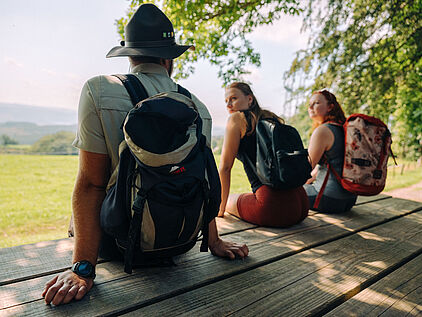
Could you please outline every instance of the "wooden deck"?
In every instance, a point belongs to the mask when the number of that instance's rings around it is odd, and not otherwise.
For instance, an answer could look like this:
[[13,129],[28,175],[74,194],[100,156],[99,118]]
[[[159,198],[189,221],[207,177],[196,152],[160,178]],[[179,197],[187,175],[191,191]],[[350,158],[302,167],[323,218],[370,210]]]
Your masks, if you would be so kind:
[[263,316],[411,316],[422,315],[422,203],[380,195],[374,197],[360,198],[357,205],[349,213],[342,215],[328,215],[313,213],[301,224],[287,229],[264,228],[246,223],[232,217],[218,219],[218,226],[222,235],[227,239],[239,242],[248,242],[251,254],[247,259],[231,261],[214,257],[209,253],[199,253],[199,246],[176,260],[177,266],[169,268],[152,268],[136,269],[132,275],[124,273],[121,263],[105,262],[98,264],[95,286],[83,300],[58,307],[45,305],[41,295],[44,284],[56,273],[68,268],[71,260],[72,239],[67,239],[0,249],[0,316],[76,316],[119,315],[126,314],[130,316],[204,316],[208,315]]

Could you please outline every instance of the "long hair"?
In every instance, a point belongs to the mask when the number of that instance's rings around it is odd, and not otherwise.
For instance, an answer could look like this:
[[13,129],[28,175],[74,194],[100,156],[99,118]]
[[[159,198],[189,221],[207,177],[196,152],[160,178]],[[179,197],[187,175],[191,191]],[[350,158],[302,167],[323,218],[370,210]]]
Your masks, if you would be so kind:
[[284,123],[283,119],[272,112],[268,110],[262,109],[259,104],[256,97],[253,92],[251,88],[247,83],[241,82],[234,82],[225,88],[225,89],[234,88],[239,90],[246,96],[252,96],[252,102],[248,110],[249,110],[252,115],[252,123],[251,121],[252,126],[249,132],[248,131],[248,135],[252,134],[255,130],[257,122],[260,118],[272,118],[276,119],[282,123]]
[[328,104],[332,104],[333,105],[332,109],[328,112],[324,119],[322,123],[319,123],[315,121],[313,123],[313,129],[315,129],[320,125],[327,122],[334,122],[342,125],[345,123],[346,119],[344,112],[337,100],[334,94],[325,89],[317,91],[316,91],[312,93],[312,95],[319,94],[321,95],[327,100]]

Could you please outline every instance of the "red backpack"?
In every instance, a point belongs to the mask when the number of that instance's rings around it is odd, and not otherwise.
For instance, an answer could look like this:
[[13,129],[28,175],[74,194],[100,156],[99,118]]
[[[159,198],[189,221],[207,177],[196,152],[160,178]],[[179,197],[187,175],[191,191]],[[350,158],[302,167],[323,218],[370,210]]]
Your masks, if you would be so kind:
[[[340,176],[331,165],[326,157],[327,169],[331,171],[343,188],[348,191],[358,195],[369,196],[378,194],[384,189],[387,173],[387,161],[390,152],[395,162],[396,162],[391,150],[391,134],[388,128],[380,119],[362,114],[353,114],[346,119],[346,121],[343,126],[345,137],[345,143],[344,162],[342,175]],[[318,206],[329,177],[329,172],[327,172],[325,179],[314,204],[314,209]]]

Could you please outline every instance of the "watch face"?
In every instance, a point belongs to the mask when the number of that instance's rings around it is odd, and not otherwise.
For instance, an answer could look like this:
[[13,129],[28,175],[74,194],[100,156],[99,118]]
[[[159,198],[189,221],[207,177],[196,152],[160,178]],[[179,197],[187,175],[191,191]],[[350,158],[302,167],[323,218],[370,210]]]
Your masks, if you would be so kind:
[[95,278],[95,270],[94,266],[88,261],[84,260],[83,261],[77,262],[72,266],[72,271],[78,275],[82,277],[93,278]]
[[78,272],[82,275],[90,275],[90,274],[92,270],[92,266],[89,262],[85,261],[81,261],[78,267]]

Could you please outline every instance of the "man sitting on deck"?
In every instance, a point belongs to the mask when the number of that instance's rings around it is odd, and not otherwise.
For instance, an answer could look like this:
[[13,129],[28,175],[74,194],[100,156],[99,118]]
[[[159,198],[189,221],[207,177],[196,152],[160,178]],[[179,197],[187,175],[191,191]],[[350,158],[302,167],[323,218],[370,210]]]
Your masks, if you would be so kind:
[[[102,233],[100,226],[100,214],[101,206],[106,194],[106,188],[112,171],[116,168],[119,159],[118,152],[119,144],[124,139],[120,126],[127,113],[133,106],[129,97],[121,82],[114,76],[98,76],[89,80],[84,86],[80,97],[78,130],[74,145],[80,149],[79,158],[79,168],[72,199],[75,239],[72,269],[59,274],[47,283],[42,295],[47,304],[52,303],[56,305],[68,303],[73,299],[80,300],[92,288],[97,257],[114,248],[114,240]],[[177,90],[177,84],[170,78],[173,68],[173,60],[185,52],[190,46],[177,45],[174,41],[173,27],[168,19],[158,8],[151,4],[144,4],[138,8],[125,29],[126,46],[114,47],[106,57],[129,56],[132,71],[141,80],[149,95]],[[248,247],[244,245],[224,241],[218,236],[215,219],[209,223],[209,248],[214,255],[233,259],[237,256],[242,258],[248,255]],[[203,121],[203,132],[209,145],[211,136],[211,118],[206,106],[194,96],[191,96]],[[162,25],[157,26],[157,22],[171,27],[170,38],[163,38]],[[81,267],[91,274],[79,274],[77,266]]]

